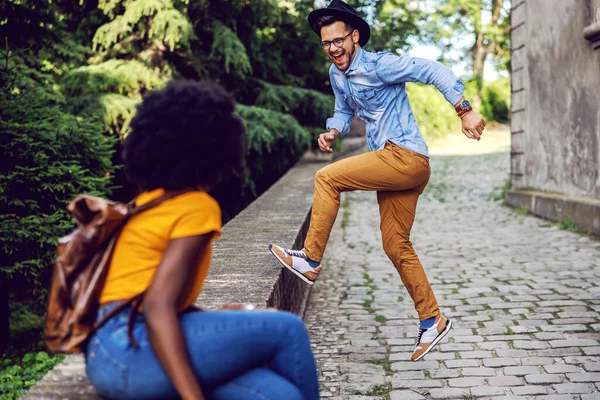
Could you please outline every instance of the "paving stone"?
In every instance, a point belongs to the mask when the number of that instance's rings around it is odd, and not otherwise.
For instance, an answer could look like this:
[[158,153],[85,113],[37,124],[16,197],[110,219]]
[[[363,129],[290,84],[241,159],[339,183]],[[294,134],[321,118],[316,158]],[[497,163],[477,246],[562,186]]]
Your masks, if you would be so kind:
[[397,391],[392,391],[388,394],[390,394],[390,400],[421,400],[426,399],[426,397],[413,391],[409,390],[395,390]]
[[458,359],[460,360],[448,360],[444,361],[444,365],[445,364],[447,368],[455,368],[472,367],[476,367],[480,366],[478,360],[474,360],[470,359],[466,360],[462,360]]
[[460,357],[463,359],[477,359],[490,358],[492,357],[492,353],[488,351],[467,351],[465,352],[459,352]]
[[534,366],[517,366],[513,367],[508,367],[504,368],[504,375],[508,375],[523,376],[527,375],[538,374],[540,373],[540,369],[538,367]]
[[429,371],[431,378],[436,379],[458,378],[459,376],[459,371],[456,369],[439,368],[439,369]]
[[517,364],[516,360],[511,358],[492,358],[488,359],[484,359],[482,364],[486,367],[501,367],[512,366],[516,366]]
[[491,386],[496,386],[500,387],[509,386],[519,386],[524,384],[524,383],[523,379],[516,376],[495,376],[497,377],[493,377],[489,378],[488,383]]
[[481,386],[485,383],[484,379],[480,378],[467,377],[463,378],[459,378],[449,379],[447,384],[451,387],[468,387]]
[[530,384],[540,384],[559,383],[563,381],[563,376],[558,374],[533,374],[527,375],[525,377],[526,382]]
[[580,383],[566,383],[560,384],[552,385],[553,389],[559,394],[571,394],[592,393],[597,391],[595,386],[590,384]]
[[537,366],[548,365],[553,364],[554,360],[553,358],[545,357],[527,357],[529,358],[524,358],[520,360],[520,364],[524,366],[531,366],[529,365]]
[[480,368],[462,368],[461,371],[462,375],[466,377],[475,376],[495,376],[496,374],[496,369],[492,368],[478,367]]
[[546,372],[551,374],[568,373],[574,373],[581,372],[581,368],[578,367],[574,365],[566,364],[564,364],[560,363],[562,364],[544,365],[544,367],[543,367]]
[[469,396],[470,392],[468,389],[454,388],[445,388],[441,389],[433,389],[429,391],[429,398],[434,399],[460,399]]
[[475,397],[484,397],[504,395],[505,394],[505,390],[504,389],[499,387],[479,386],[480,387],[471,387],[470,390],[471,394]]
[[549,347],[549,345],[547,342],[539,341],[514,341],[513,344],[514,348],[519,349],[544,349]]
[[554,340],[549,342],[549,345],[554,348],[569,347],[575,347],[594,346],[598,346],[598,342],[595,340],[576,339],[574,340]]
[[544,386],[538,385],[530,385],[528,386],[519,386],[511,387],[511,391],[516,395],[530,396],[533,395],[544,395],[548,393],[548,389]]
[[401,380],[402,380],[425,379],[425,375],[423,371],[403,371],[393,375],[392,379]]
[[441,381],[435,380],[426,379],[412,380],[398,380],[392,379],[391,382],[393,389],[408,388],[439,388],[444,386]]
[[391,369],[395,371],[407,371],[422,370],[437,369],[440,365],[438,361],[424,361],[422,360],[418,362],[407,361],[409,362],[396,362],[391,364]]
[[584,369],[589,372],[599,372],[600,370],[600,360],[598,360],[598,363],[584,363],[583,366]]
[[600,400],[600,392],[596,393],[588,394],[581,394],[580,397],[581,400]]
[[569,380],[569,381],[574,382],[600,382],[600,373],[567,373],[566,375]]

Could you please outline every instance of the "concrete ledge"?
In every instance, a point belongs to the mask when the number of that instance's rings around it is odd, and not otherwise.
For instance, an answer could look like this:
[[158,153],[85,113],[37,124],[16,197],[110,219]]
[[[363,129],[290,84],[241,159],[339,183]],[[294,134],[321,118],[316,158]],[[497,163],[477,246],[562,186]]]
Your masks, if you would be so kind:
[[[300,249],[308,230],[313,194],[313,180],[317,171],[332,161],[364,150],[365,138],[344,139],[343,151],[335,156],[320,156],[309,153],[266,192],[224,226],[222,238],[215,243],[211,268],[196,305],[206,309],[214,309],[228,303],[248,303],[273,306],[303,316],[309,297],[310,287],[281,267],[268,250],[269,242]],[[74,400],[100,399],[86,377],[83,355],[70,355],[27,392],[23,399]]]
[[557,193],[549,193],[532,190],[515,190],[508,193],[506,199],[507,203],[514,207],[527,207],[529,211],[535,215],[549,220],[558,221],[571,221],[576,226],[586,232],[600,237],[600,200],[581,197],[573,197]]

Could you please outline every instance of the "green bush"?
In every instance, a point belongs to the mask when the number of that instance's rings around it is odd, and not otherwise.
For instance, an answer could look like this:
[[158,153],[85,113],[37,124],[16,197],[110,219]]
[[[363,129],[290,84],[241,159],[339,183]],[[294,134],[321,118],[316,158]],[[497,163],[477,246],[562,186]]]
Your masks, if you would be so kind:
[[[423,135],[426,140],[443,137],[449,133],[460,132],[461,126],[460,121],[456,116],[454,109],[434,86],[418,84],[407,84],[407,91],[415,118]],[[481,114],[487,121],[508,122],[510,106],[510,83],[508,78],[503,78],[496,81],[485,82],[482,94],[482,101]],[[475,82],[465,82],[465,97],[472,100],[475,96],[477,91]]]
[[443,96],[436,87],[431,85],[415,84],[407,84],[407,91],[413,112],[421,132],[426,140],[444,137],[449,133],[460,132],[460,121],[457,117],[454,109]]
[[22,357],[5,357],[0,364],[0,398],[8,400],[18,399],[31,387],[58,363],[64,359],[64,356],[50,356],[45,352],[41,351],[26,354]]
[[485,82],[482,94],[482,106],[481,113],[487,120],[500,122],[504,123],[508,122],[511,102],[511,95],[510,80],[507,78],[502,78],[495,81]]
[[324,94],[320,92],[313,90],[281,85],[274,85],[260,80],[260,87],[258,95],[256,99],[256,106],[265,108],[283,113],[289,113],[295,117],[302,126],[322,126],[329,117],[333,114],[334,106],[334,100],[333,96]]
[[248,151],[246,159],[247,173],[233,178],[230,182],[220,185],[213,190],[213,194],[221,204],[222,208],[224,221],[229,220],[256,198],[300,159],[305,150],[307,150],[311,139],[309,132],[302,127],[295,118],[289,115],[253,106],[238,105],[237,112],[244,121],[247,127]]
[[106,197],[111,191],[111,175],[114,171],[111,159],[117,139],[103,135],[100,123],[63,113],[58,105],[47,101],[42,91],[32,92],[22,95],[15,95],[3,90],[0,94],[0,150],[4,156],[0,159],[0,202],[4,211],[0,216],[0,247],[3,255],[0,265],[0,287],[2,280],[11,282],[10,288],[13,293],[23,291],[36,296],[43,294],[50,268],[50,261],[54,255],[57,238],[65,234],[72,226],[72,220],[67,214],[64,206],[76,195],[85,192]]
[[138,98],[143,91],[153,89],[162,85],[168,80],[157,70],[150,69],[141,62],[133,60],[128,61],[115,59],[112,59],[100,64],[79,67],[69,71],[61,81],[62,90],[67,96],[72,97],[83,96],[93,94],[112,93],[116,93],[133,98]]

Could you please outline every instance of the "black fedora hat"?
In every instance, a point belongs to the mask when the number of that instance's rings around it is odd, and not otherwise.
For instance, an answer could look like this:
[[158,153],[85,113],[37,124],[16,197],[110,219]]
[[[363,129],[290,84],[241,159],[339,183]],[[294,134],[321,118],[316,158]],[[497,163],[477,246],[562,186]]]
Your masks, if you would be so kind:
[[315,33],[320,37],[320,31],[315,26],[316,21],[321,17],[330,15],[331,16],[337,17],[351,25],[360,32],[359,44],[363,46],[367,43],[370,37],[370,28],[367,22],[359,16],[355,9],[341,0],[332,0],[327,8],[318,9],[311,12],[308,17],[309,24]]

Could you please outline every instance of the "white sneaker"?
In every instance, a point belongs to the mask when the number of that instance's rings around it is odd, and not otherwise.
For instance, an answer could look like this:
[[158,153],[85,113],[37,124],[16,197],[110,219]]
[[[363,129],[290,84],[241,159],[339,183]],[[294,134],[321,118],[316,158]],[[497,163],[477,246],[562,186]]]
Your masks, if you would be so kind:
[[452,326],[452,322],[440,314],[436,318],[434,325],[429,328],[419,328],[419,335],[417,340],[417,344],[411,358],[412,361],[417,361],[424,357],[427,353],[431,351],[436,344],[444,337],[447,335]]
[[307,255],[301,250],[289,250],[270,243],[269,248],[273,254],[283,265],[285,267],[309,285],[313,285],[323,267],[319,263],[309,259]]

